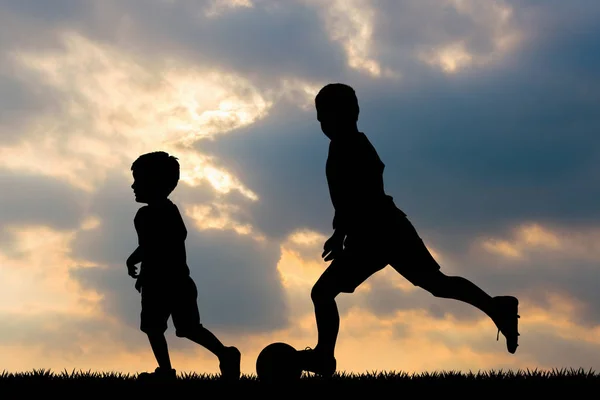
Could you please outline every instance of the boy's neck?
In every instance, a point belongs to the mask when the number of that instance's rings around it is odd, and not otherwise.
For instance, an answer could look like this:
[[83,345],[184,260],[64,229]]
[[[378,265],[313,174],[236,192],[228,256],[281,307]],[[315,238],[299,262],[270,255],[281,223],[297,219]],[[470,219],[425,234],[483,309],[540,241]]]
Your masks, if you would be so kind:
[[349,125],[351,126],[340,127],[342,128],[338,129],[336,133],[331,139],[332,142],[342,142],[347,139],[355,136],[360,133],[356,125]]
[[159,206],[167,203],[171,201],[166,197],[164,198],[163,198],[152,200],[147,203],[150,206]]

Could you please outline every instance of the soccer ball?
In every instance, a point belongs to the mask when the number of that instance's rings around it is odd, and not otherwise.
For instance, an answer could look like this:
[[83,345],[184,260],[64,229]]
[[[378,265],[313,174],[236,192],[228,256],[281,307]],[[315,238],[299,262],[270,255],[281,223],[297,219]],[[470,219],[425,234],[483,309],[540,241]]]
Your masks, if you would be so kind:
[[280,383],[284,382],[289,383],[293,381],[299,380],[302,374],[302,370],[298,362],[298,353],[295,348],[288,344],[280,342],[276,342],[265,347],[260,353],[257,359],[256,366],[256,370],[259,380],[263,382],[274,383]]

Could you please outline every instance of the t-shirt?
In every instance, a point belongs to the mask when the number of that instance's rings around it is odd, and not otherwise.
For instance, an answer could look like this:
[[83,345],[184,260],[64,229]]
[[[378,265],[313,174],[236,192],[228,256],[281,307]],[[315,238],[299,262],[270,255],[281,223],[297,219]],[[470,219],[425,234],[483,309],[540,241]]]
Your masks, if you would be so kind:
[[329,152],[326,164],[326,174],[331,200],[335,210],[333,229],[340,229],[346,232],[357,232],[363,229],[376,227],[391,217],[405,214],[395,206],[392,196],[387,195],[384,190],[383,173],[385,166],[379,157],[376,151],[364,133],[359,132],[351,134],[341,140],[334,140],[330,142]]
[[139,209],[134,219],[134,223],[142,253],[142,259],[140,275],[144,280],[158,280],[178,278],[189,276],[190,272],[187,265],[185,243],[187,231],[179,210],[170,200],[167,199],[161,203],[144,206]]

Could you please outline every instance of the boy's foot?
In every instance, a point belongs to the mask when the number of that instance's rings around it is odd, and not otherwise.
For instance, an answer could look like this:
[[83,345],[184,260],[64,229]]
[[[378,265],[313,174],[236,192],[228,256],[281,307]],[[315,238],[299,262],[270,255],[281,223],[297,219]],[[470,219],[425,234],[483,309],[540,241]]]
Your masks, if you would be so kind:
[[519,303],[517,298],[510,296],[497,296],[493,298],[493,309],[494,315],[492,318],[498,328],[497,340],[498,340],[500,332],[506,337],[506,343],[508,352],[514,354],[518,346],[518,336],[521,336],[518,332],[518,320],[520,317],[518,314],[518,307]]
[[174,369],[169,370],[158,367],[153,373],[144,372],[139,374],[137,380],[140,381],[146,382],[150,381],[155,382],[169,382],[176,381],[177,377],[176,376],[176,370]]
[[308,347],[304,350],[298,351],[298,360],[303,371],[309,371],[327,378],[332,377],[336,371],[337,363],[334,356],[327,356],[314,349]]
[[230,346],[232,347],[226,347],[224,353],[220,359],[220,363],[221,377],[225,380],[231,381],[235,381],[239,380],[240,376],[241,353],[236,347]]

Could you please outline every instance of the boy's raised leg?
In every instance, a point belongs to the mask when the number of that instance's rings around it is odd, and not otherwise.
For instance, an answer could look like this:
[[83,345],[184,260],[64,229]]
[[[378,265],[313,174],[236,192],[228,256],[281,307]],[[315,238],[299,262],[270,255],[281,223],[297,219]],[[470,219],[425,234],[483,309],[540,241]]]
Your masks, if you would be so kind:
[[518,346],[518,301],[515,297],[509,296],[503,296],[491,297],[476,285],[465,278],[457,276],[446,276],[440,271],[438,271],[425,280],[418,285],[429,292],[436,297],[441,298],[454,299],[471,305],[479,309],[488,315],[496,325],[499,331],[506,337],[507,343],[507,349],[511,354],[515,353]]
[[458,276],[447,276],[440,271],[440,266],[420,239],[407,247],[411,249],[407,254],[402,256],[403,260],[390,262],[391,266],[412,283],[426,290],[436,297],[441,298],[454,299],[471,305],[479,309],[489,316],[507,339],[507,349],[511,354],[515,353],[518,346],[518,300],[511,296],[502,296],[492,297],[468,279]]

